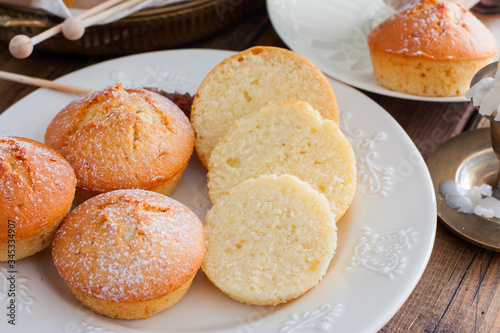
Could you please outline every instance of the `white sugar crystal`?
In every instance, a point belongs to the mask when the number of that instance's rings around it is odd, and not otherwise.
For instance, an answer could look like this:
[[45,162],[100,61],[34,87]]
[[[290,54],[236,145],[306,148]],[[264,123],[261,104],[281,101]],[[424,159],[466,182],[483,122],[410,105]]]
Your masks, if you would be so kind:
[[463,188],[454,180],[448,180],[440,184],[440,191],[449,206],[462,213],[473,214],[487,218],[491,218],[493,217],[500,218],[500,200],[492,196],[493,192],[492,187],[486,184],[483,184],[479,186],[474,186],[468,190]]
[[473,205],[471,200],[469,197],[462,195],[447,195],[445,198],[448,205],[455,209],[456,209],[460,212],[467,213],[469,214],[473,212]]
[[491,197],[492,195],[492,187],[490,185],[486,184],[482,184],[479,186],[480,192],[483,196]]

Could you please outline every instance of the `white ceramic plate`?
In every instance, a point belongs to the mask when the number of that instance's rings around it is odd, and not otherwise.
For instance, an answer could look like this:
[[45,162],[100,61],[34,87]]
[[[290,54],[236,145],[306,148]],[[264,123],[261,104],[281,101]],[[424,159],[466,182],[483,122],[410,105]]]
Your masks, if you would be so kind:
[[[8,324],[7,309],[10,270],[6,263],[0,263],[0,318],[0,332],[198,332],[310,332],[320,330],[339,332],[374,332],[383,326],[401,306],[416,285],[427,263],[433,244],[436,225],[436,205],[431,179],[424,162],[413,143],[399,125],[383,109],[360,92],[343,84],[331,81],[338,98],[341,111],[341,126],[353,145],[357,159],[359,185],[352,207],[339,222],[338,250],[325,277],[317,286],[297,300],[277,307],[246,306],[230,299],[212,285],[200,270],[186,297],[172,308],[146,320],[115,320],[97,315],[79,305],[52,265],[49,249],[16,263],[15,267],[16,317],[15,327]],[[227,51],[205,50],[176,50],[141,54],[112,60],[83,69],[63,77],[57,81],[98,89],[121,80],[128,86],[155,86],[165,90],[195,93],[201,81],[212,68],[232,53]],[[75,97],[64,93],[39,89],[11,107],[0,116],[0,135],[19,135],[42,141],[47,125],[57,112]],[[203,221],[210,204],[207,196],[206,173],[197,158],[193,157],[173,197],[190,207]]]
[[[306,1],[286,0],[267,0],[268,12],[272,23],[279,36],[290,48],[314,62],[323,72],[332,77],[355,87],[379,94],[413,100],[444,102],[459,102],[468,101],[464,96],[452,97],[429,97],[413,95],[389,90],[379,85],[376,81],[374,76],[366,38],[369,32],[380,23],[394,13],[393,9],[380,0],[310,0]],[[500,36],[500,24],[497,19],[483,19],[483,23],[490,29],[498,40]]]

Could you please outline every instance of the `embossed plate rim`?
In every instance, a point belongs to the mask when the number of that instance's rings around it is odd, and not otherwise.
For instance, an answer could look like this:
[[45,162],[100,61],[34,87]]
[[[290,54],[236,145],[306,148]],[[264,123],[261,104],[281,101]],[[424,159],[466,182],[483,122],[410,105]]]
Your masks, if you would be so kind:
[[[406,133],[388,113],[362,93],[344,84],[331,80],[341,111],[341,127],[354,145],[359,165],[360,175],[358,189],[352,207],[339,222],[339,244],[336,255],[325,277],[317,286],[295,301],[273,308],[246,306],[231,300],[207,281],[203,274],[199,273],[186,297],[172,308],[149,319],[138,321],[119,321],[98,316],[81,307],[61,280],[50,261],[50,252],[46,251],[18,262],[19,281],[26,285],[22,290],[29,291],[25,302],[32,314],[20,310],[18,330],[26,329],[60,332],[67,330],[121,332],[149,331],[153,332],[180,331],[234,332],[239,331],[312,332],[333,330],[337,332],[372,332],[378,330],[393,316],[413,290],[425,268],[431,252],[435,235],[436,217],[434,192],[429,173],[422,158]],[[56,81],[96,88],[100,88],[119,80],[131,85],[155,85],[163,89],[195,92],[202,79],[215,65],[234,52],[229,51],[189,49],[153,52],[124,57],[97,64],[64,76]],[[63,93],[39,89],[15,104],[0,116],[0,127],[37,140],[42,140],[46,126],[58,110],[75,97]],[[196,157],[193,157],[178,188],[173,196],[194,210],[203,219],[209,204],[206,194],[205,172]],[[0,298],[5,298],[5,277],[0,263]],[[0,331],[4,331],[6,320],[0,320]]]

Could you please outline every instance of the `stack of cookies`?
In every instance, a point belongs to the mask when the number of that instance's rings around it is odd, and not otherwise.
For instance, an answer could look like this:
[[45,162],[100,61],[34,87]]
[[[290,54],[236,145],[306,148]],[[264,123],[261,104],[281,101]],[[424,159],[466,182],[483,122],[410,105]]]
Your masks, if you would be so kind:
[[214,68],[202,83],[194,100],[191,119],[195,132],[195,148],[203,164],[207,166],[209,195],[213,205],[205,220],[206,254],[201,267],[209,279],[227,295],[243,303],[258,305],[275,305],[295,299],[317,284],[324,275],[335,252],[337,240],[336,223],[348,208],[354,196],[356,185],[355,157],[349,142],[338,127],[338,111],[335,96],[326,78],[313,64],[294,52],[273,47],[255,47],[232,56]]

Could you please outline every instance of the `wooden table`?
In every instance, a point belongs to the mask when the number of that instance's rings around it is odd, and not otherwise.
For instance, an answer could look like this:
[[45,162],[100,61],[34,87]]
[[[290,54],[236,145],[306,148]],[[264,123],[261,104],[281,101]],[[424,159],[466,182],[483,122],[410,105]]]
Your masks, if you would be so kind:
[[[438,221],[435,243],[429,263],[420,281],[409,298],[391,320],[379,332],[500,332],[500,257],[498,253],[480,248],[461,239],[447,229],[442,222]],[[401,125],[415,143],[425,159],[445,140],[464,131],[487,125],[468,102],[458,103],[441,103],[423,102],[400,99],[364,92],[391,114]],[[226,49],[239,51],[255,45],[269,45],[286,47],[277,35],[270,23],[266,10],[262,8],[226,31],[201,41],[182,46],[178,48],[205,48]],[[17,60],[9,55],[6,44],[0,44],[0,69],[16,73],[48,79],[55,79],[65,74],[110,58],[49,54],[35,51],[28,60]],[[36,88],[0,80],[0,113],[31,92]]]

